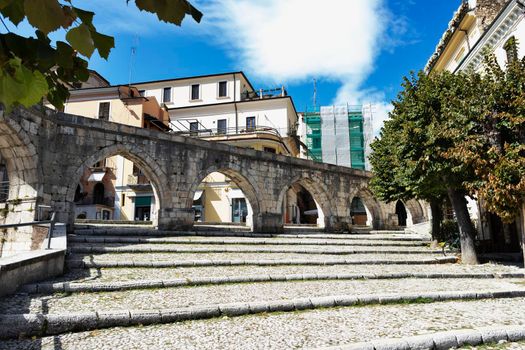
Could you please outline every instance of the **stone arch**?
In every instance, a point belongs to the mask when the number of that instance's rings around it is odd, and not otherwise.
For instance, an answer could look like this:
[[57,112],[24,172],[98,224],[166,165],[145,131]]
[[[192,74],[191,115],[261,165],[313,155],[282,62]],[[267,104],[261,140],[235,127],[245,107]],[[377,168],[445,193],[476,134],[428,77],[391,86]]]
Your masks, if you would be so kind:
[[[165,207],[165,202],[170,197],[164,193],[169,189],[165,185],[167,179],[167,175],[160,167],[155,159],[149,155],[147,151],[133,144],[122,144],[118,143],[100,149],[86,158],[78,159],[81,161],[75,164],[71,180],[67,185],[67,191],[64,200],[69,206],[74,205],[74,198],[79,179],[81,178],[87,168],[104,159],[114,156],[121,156],[137,164],[152,183],[155,199],[158,204],[157,211],[159,216],[161,212],[161,208]],[[74,210],[69,208],[68,219],[67,223],[72,224],[74,219]],[[157,224],[159,219],[158,215],[153,225]]]
[[373,229],[380,229],[384,224],[384,213],[380,203],[374,196],[368,188],[362,186],[355,194],[349,198],[347,214],[350,218],[351,204],[354,198],[357,197],[361,198],[362,201],[371,216],[372,226]]
[[408,201],[403,201],[403,205],[404,204],[407,211],[411,217],[411,220],[413,225],[421,223],[427,221],[423,208],[421,204],[418,200],[413,199]]
[[38,156],[34,145],[25,129],[30,128],[32,124],[24,125],[24,127],[11,118],[0,118],[0,154],[5,163],[9,181],[9,185],[7,201],[10,208],[9,214],[4,218],[0,218],[9,223],[31,221],[35,220],[37,199],[41,190],[38,185],[38,179],[42,178],[41,169],[38,168]]
[[311,195],[321,210],[324,217],[325,225],[327,220],[336,214],[336,208],[334,208],[327,188],[322,180],[314,174],[302,174],[296,176],[289,181],[286,182],[279,192],[276,209],[281,212],[286,193],[291,186],[295,184],[298,184],[305,188]]
[[253,221],[261,212],[261,201],[257,191],[253,184],[258,183],[248,174],[243,174],[241,168],[232,164],[224,166],[218,165],[213,165],[209,167],[201,169],[196,176],[187,193],[187,196],[183,205],[188,209],[192,208],[194,195],[202,181],[210,174],[217,172],[227,176],[234,181],[234,182],[244,194],[248,201],[252,209],[253,215]]

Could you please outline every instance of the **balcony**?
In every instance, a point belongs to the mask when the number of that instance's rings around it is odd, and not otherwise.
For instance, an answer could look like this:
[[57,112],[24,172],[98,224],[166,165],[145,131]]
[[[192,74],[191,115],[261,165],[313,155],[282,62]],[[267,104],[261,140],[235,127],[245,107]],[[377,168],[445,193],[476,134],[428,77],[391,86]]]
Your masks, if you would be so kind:
[[133,174],[128,176],[126,185],[136,191],[152,191],[152,188],[150,180],[144,175],[142,174]]
[[113,197],[104,197],[97,201],[94,201],[94,199],[90,197],[86,197],[74,203],[78,206],[90,206],[99,205],[108,207],[113,208],[114,206],[115,198]]
[[283,87],[272,89],[265,89],[267,90],[260,89],[257,91],[246,91],[241,93],[241,101],[261,100],[265,99],[269,99],[283,97],[287,96],[287,90]]

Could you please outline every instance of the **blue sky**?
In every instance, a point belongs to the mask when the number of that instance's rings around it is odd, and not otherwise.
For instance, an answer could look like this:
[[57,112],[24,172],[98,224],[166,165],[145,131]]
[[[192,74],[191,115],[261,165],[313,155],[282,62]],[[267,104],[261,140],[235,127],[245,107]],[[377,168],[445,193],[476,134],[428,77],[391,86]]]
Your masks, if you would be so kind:
[[[313,78],[317,78],[318,106],[342,102],[354,103],[374,103],[376,107],[376,129],[380,126],[390,107],[389,103],[397,94],[403,76],[414,70],[422,69],[452,17],[453,13],[460,5],[460,0],[431,1],[427,0],[225,0],[196,0],[190,1],[204,13],[202,24],[195,24],[191,18],[186,18],[181,27],[159,22],[154,15],[138,11],[131,0],[127,7],[124,0],[77,0],[72,3],[78,7],[95,11],[95,24],[100,31],[115,36],[116,46],[107,62],[95,54],[90,61],[90,67],[98,71],[113,84],[125,84],[129,82],[131,47],[137,47],[131,74],[131,81],[142,81],[243,70],[256,88],[268,88],[284,85],[292,96],[299,111],[312,104]],[[19,30],[24,34],[28,29],[22,24]],[[54,37],[59,38],[64,34],[58,33]]]

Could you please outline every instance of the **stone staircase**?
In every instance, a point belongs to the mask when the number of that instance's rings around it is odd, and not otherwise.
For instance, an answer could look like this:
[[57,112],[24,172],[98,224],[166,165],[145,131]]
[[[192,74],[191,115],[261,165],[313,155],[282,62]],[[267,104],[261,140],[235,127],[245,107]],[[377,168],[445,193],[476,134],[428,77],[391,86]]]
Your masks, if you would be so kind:
[[[460,333],[438,333],[442,331],[470,329],[471,345],[477,339],[486,342],[505,340],[516,341],[525,340],[525,326],[522,339],[517,335],[525,321],[525,271],[517,267],[491,264],[468,266],[459,265],[455,256],[430,248],[429,243],[417,235],[394,232],[377,232],[353,234],[326,234],[308,229],[303,234],[296,228],[284,234],[256,234],[242,230],[214,231],[210,229],[183,233],[163,232],[140,227],[118,228],[82,225],[68,239],[67,274],[54,280],[23,286],[17,294],[0,300],[0,340],[0,349],[25,349],[58,348],[159,349],[224,349],[351,348],[383,348],[379,340],[416,336],[410,340],[388,340],[385,344],[399,344],[385,348],[417,348],[417,341],[438,348],[464,345]],[[489,337],[495,332],[482,327],[497,326],[498,337]]]

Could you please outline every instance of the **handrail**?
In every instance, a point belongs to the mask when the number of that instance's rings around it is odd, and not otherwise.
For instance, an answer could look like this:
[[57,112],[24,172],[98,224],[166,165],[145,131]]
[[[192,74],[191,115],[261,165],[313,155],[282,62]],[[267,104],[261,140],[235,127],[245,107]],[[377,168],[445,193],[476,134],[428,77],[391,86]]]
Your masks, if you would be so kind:
[[51,240],[53,237],[53,232],[55,227],[56,219],[56,213],[52,211],[52,215],[50,220],[40,221],[35,221],[23,223],[11,224],[2,224],[0,225],[0,229],[14,228],[30,226],[43,225],[48,224],[50,225],[47,236],[48,241],[46,249],[50,249]]

